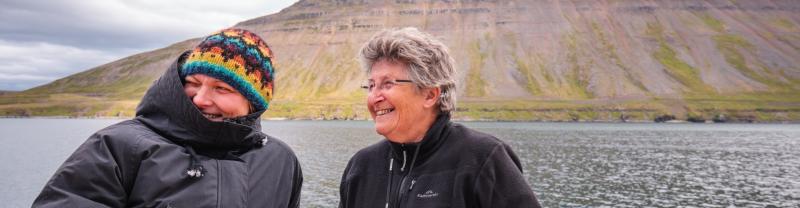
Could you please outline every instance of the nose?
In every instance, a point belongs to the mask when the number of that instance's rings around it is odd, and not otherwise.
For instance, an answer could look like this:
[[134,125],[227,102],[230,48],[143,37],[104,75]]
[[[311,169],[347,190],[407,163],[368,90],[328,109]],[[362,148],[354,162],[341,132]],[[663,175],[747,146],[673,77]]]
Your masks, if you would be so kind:
[[209,91],[208,87],[200,87],[200,88],[192,99],[193,103],[197,106],[201,108],[213,105],[212,99],[210,98]]
[[380,101],[384,100],[384,96],[382,94],[382,90],[377,89],[379,88],[375,88],[368,92],[368,102],[371,103],[376,103]]

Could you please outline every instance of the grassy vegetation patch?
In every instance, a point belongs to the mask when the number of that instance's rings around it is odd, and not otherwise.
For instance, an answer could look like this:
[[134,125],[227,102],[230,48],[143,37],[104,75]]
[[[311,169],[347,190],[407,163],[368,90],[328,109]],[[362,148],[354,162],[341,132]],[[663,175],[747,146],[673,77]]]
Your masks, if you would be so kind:
[[797,121],[800,117],[800,102],[800,96],[795,92],[772,92],[768,93],[760,92],[758,93],[743,93],[720,95],[691,95],[685,97],[686,107],[696,117],[708,120],[712,120],[722,118],[732,122],[768,122]]
[[757,77],[757,74],[748,67],[744,55],[739,52],[739,48],[750,50],[754,49],[754,46],[738,35],[724,34],[726,35],[719,35],[713,36],[713,40],[714,40],[718,48],[725,58],[727,62],[740,71],[745,72],[747,76],[753,77]]
[[537,80],[535,79],[534,74],[531,68],[530,64],[515,54],[513,56],[515,60],[516,66],[517,71],[521,74],[522,79],[525,84],[525,89],[533,95],[538,95],[542,94],[542,91]]
[[798,34],[788,34],[790,35],[777,36],[776,39],[787,45],[791,47],[796,51],[800,52],[800,35]]
[[659,49],[653,53],[653,57],[667,69],[668,74],[683,84],[693,92],[713,92],[712,88],[704,83],[700,77],[699,71],[693,67],[678,58],[677,57],[675,51],[664,42],[659,42]]
[[8,94],[0,95],[0,105],[5,105],[23,103],[27,103],[46,102],[46,101],[48,97],[46,94],[35,94],[19,93],[15,93],[13,94]]
[[576,98],[583,99],[592,98],[593,94],[587,90],[588,86],[588,79],[584,74],[587,69],[581,65],[579,59],[578,50],[577,35],[570,33],[563,38],[568,50],[567,53],[567,61],[569,65],[570,72],[567,76],[569,81],[567,89],[567,94],[571,95]]
[[719,32],[724,32],[725,28],[725,24],[719,20],[707,13],[698,13],[700,14],[696,14],[703,22],[707,26],[713,30]]
[[308,102],[286,101],[275,101],[271,106],[269,110],[265,113],[263,117],[268,118],[306,119],[342,120],[365,120],[370,118],[365,102],[336,101],[320,102]]
[[484,63],[486,59],[486,53],[481,51],[480,45],[480,41],[475,41],[469,49],[469,57],[470,67],[467,75],[466,92],[466,96],[471,97],[482,97],[487,94],[486,89],[487,82],[483,79],[481,73]]
[[739,35],[727,34],[722,35],[717,35],[713,36],[713,40],[714,40],[718,49],[728,63],[747,77],[770,86],[774,90],[780,90],[789,87],[786,83],[780,82],[777,76],[773,75],[769,69],[765,65],[757,63],[760,67],[760,72],[749,66],[745,57],[740,50],[751,51],[755,51],[755,46]]
[[784,29],[791,30],[795,29],[796,28],[795,24],[791,21],[787,19],[783,18],[776,18],[772,20],[773,24]]
[[663,34],[663,29],[660,24],[654,23],[648,25],[646,33],[647,34],[658,39],[659,47],[652,55],[654,59],[655,59],[664,66],[668,74],[676,80],[688,88],[690,92],[697,93],[713,93],[713,89],[702,81],[701,77],[698,70],[677,57],[676,52],[667,43]]
[[598,24],[596,22],[592,22],[592,25],[591,23],[593,33],[597,36],[601,43],[604,50],[603,53],[608,57],[615,60],[619,59],[619,57],[617,56],[615,47],[607,38],[605,34]]
[[149,75],[135,74],[134,71],[145,67],[163,58],[163,55],[158,57],[145,59],[140,61],[131,61],[137,59],[130,59],[123,65],[121,70],[112,70],[106,67],[98,67],[54,82],[44,86],[31,89],[23,92],[25,94],[47,94],[55,92],[65,93],[88,94],[99,96],[106,96],[114,98],[136,99],[141,98],[146,90],[159,75]]
[[[796,121],[800,120],[800,96],[793,92],[781,93],[743,93],[723,95],[707,95],[689,94],[679,101],[657,99],[620,101],[552,100],[526,100],[484,101],[468,100],[460,102],[455,113],[455,118],[467,120],[537,121],[651,121],[658,116],[673,115],[679,119],[711,120],[720,116],[726,118],[728,122],[767,122]],[[120,100],[88,99],[81,95],[59,94],[51,97],[51,101],[39,103],[0,105],[0,116],[75,116],[92,117],[96,116],[133,117],[138,100]],[[333,100],[293,101],[285,100],[274,100],[263,118],[347,120],[352,119],[362,120],[370,118],[365,101]],[[686,114],[677,114],[671,110],[676,103],[681,103],[686,110]]]
[[607,38],[603,31],[596,22],[592,22],[592,29],[597,37],[599,38],[602,45],[604,54],[609,58],[610,62],[618,67],[622,70],[625,75],[627,82],[632,84],[639,89],[645,92],[647,92],[646,88],[643,83],[641,83],[639,78],[634,77],[629,68],[622,61],[617,53],[617,49]]
[[460,103],[458,108],[454,116],[458,119],[467,120],[489,120],[512,121],[623,121],[649,121],[657,115],[667,112],[664,106],[655,101],[644,101],[602,104],[597,104],[585,103],[573,100],[554,100],[550,101],[544,100],[517,100],[513,101],[494,101],[490,102],[482,101],[468,101]]
[[26,103],[7,105],[0,105],[0,116],[9,116],[13,117],[20,116],[24,117],[31,116],[57,116],[80,117],[133,117],[138,101],[115,101],[74,99],[81,96],[75,94],[75,97],[70,97],[62,98],[42,103]]

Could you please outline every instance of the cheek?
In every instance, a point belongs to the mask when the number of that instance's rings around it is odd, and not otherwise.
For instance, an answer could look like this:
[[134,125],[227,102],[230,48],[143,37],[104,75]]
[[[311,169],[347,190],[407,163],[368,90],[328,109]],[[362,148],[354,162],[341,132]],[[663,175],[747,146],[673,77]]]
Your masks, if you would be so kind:
[[369,111],[372,112],[374,109],[374,99],[372,97],[368,97],[366,101],[367,101],[366,103]]
[[192,97],[195,95],[196,95],[197,91],[198,91],[196,87],[186,86],[184,86],[184,91],[187,96],[191,98]]
[[249,101],[244,98],[244,97],[240,95],[236,95],[230,94],[232,95],[220,96],[217,100],[217,105],[220,109],[222,111],[226,114],[232,116],[240,116],[248,114],[249,110]]
[[398,99],[399,102],[395,103],[396,108],[400,117],[402,123],[407,124],[412,124],[420,120],[420,115],[424,114],[423,108],[424,100],[418,97],[414,96],[410,96],[403,99]]
[[379,101],[382,103],[386,103],[389,102],[388,97],[384,94],[382,99],[377,99],[377,97],[375,96],[368,96],[367,99],[367,106],[368,110],[373,117],[375,116],[375,108],[376,108]]

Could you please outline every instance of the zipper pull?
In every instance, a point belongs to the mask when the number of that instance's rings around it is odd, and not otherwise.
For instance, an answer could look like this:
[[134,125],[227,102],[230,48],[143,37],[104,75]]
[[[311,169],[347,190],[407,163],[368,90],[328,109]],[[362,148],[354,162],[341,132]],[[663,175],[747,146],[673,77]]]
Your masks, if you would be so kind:
[[403,152],[403,163],[401,167],[400,171],[403,172],[406,165],[407,157],[406,151],[404,149]]
[[414,185],[416,181],[417,180],[413,180],[412,179],[411,184],[408,190],[409,191],[411,191],[412,190]]

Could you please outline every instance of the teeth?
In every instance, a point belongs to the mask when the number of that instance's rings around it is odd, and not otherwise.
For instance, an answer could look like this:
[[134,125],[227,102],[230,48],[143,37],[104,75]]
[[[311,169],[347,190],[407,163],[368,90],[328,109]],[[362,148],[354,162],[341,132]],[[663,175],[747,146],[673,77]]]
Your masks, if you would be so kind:
[[208,119],[215,119],[222,116],[217,115],[207,114],[203,113],[203,116],[207,118]]
[[389,113],[393,111],[393,109],[383,109],[385,110],[380,110],[375,113],[379,116]]

